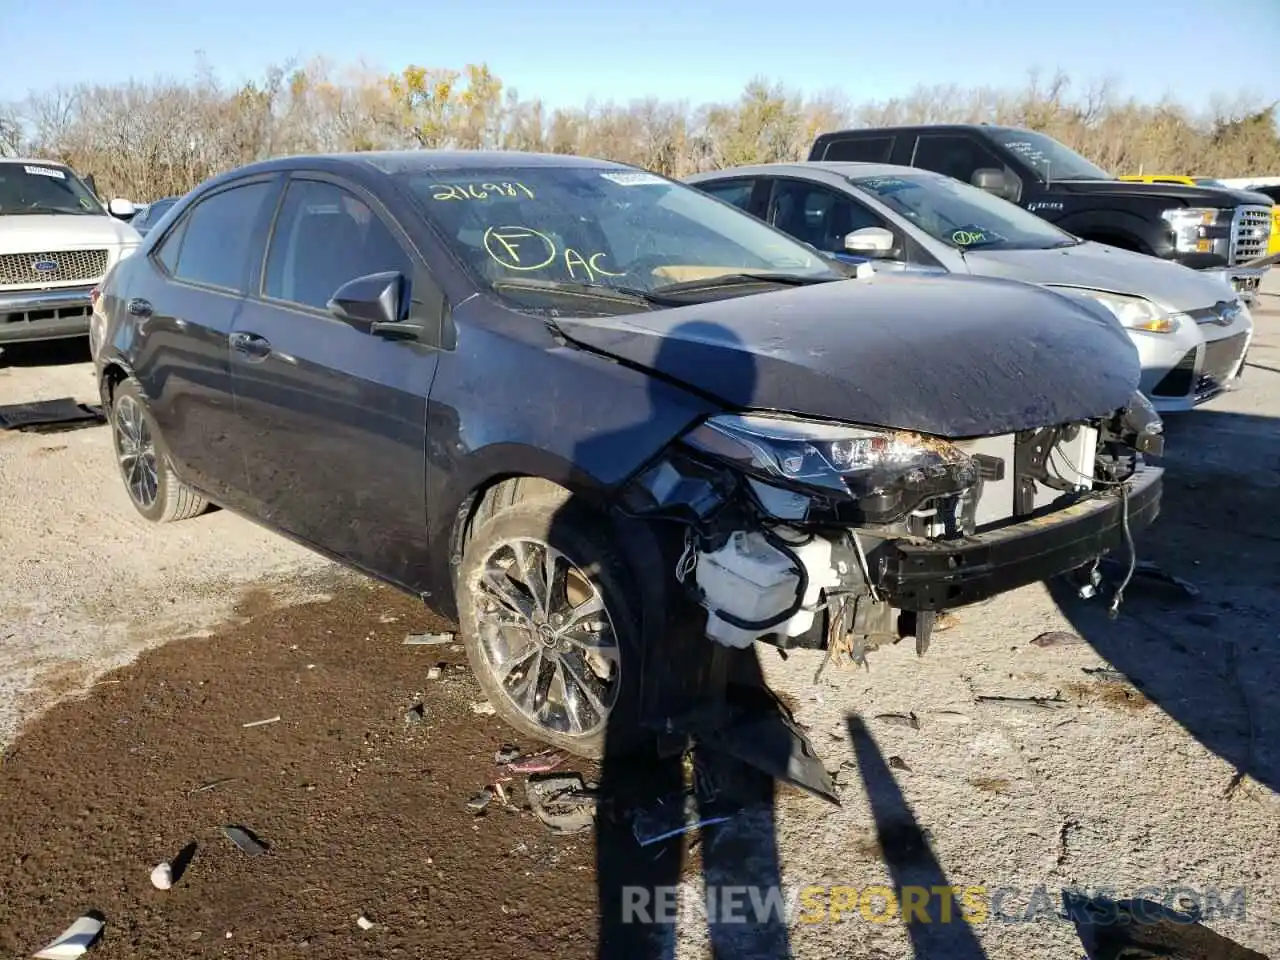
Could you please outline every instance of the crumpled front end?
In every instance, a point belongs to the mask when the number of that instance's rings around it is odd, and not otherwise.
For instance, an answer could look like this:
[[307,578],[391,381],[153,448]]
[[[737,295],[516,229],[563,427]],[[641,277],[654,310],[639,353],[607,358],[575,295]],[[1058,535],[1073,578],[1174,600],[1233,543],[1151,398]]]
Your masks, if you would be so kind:
[[912,636],[920,653],[927,649],[937,613],[1085,567],[1119,546],[1133,550],[1133,533],[1153,521],[1159,510],[1162,470],[1144,459],[1162,453],[1162,423],[1146,398],[1136,393],[1129,405],[1106,417],[975,439],[949,440],[909,432],[767,414],[717,415],[695,426],[625,488],[622,506],[628,514],[682,524],[685,544],[674,574],[707,613],[706,635],[725,646],[744,647],[756,641],[845,652],[860,663],[869,649]]

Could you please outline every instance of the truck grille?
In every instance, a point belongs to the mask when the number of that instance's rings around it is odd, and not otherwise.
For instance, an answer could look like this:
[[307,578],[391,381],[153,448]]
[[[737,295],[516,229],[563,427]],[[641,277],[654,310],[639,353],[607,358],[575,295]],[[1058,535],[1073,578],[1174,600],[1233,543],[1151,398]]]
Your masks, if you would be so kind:
[[107,249],[85,250],[7,254],[0,255],[0,285],[42,285],[73,281],[94,281],[100,279],[106,271],[108,256]]
[[1266,255],[1270,236],[1272,216],[1272,207],[1254,206],[1239,206],[1232,217],[1231,236],[1230,265],[1236,265]]

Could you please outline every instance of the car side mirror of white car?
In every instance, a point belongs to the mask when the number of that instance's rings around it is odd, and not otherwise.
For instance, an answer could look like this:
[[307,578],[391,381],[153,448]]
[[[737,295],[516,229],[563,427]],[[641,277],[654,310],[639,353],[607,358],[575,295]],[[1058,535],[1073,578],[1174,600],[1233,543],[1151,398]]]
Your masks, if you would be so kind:
[[108,207],[108,211],[112,216],[123,219],[127,219],[132,217],[136,214],[136,209],[133,203],[126,199],[118,198],[114,198],[109,201]]
[[873,258],[881,258],[889,256],[895,247],[895,236],[890,230],[880,227],[865,227],[847,234],[844,239],[844,246],[846,251],[863,255]]

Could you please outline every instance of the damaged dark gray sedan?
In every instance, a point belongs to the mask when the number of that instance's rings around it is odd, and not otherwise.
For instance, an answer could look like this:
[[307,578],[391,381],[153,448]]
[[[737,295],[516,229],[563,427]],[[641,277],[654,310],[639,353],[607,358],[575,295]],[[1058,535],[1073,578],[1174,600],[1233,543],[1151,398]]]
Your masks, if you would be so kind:
[[214,502],[416,595],[457,619],[476,675],[499,714],[520,730],[585,756],[640,743],[706,698],[716,652],[763,643],[862,653],[879,644],[911,637],[923,653],[936,613],[1067,572],[1088,571],[1157,515],[1161,472],[1142,455],[1160,450],[1160,422],[1138,392],[1139,358],[1127,334],[1104,309],[1033,286],[993,279],[899,275],[854,279],[808,247],[700,191],[633,168],[594,160],[516,154],[415,152],[279,159],[235,170],[186,195],[103,285],[90,338],[122,476],[135,508],[152,522],[193,517]]

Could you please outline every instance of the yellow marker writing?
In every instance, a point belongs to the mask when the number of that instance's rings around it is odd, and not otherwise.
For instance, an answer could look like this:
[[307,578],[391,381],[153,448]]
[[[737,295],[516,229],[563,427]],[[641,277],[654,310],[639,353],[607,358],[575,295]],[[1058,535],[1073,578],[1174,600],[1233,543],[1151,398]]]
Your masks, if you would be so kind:
[[557,251],[554,241],[544,234],[531,228],[512,225],[487,228],[483,236],[484,248],[491,258],[502,266],[512,270],[529,271],[545,268],[555,259]]

